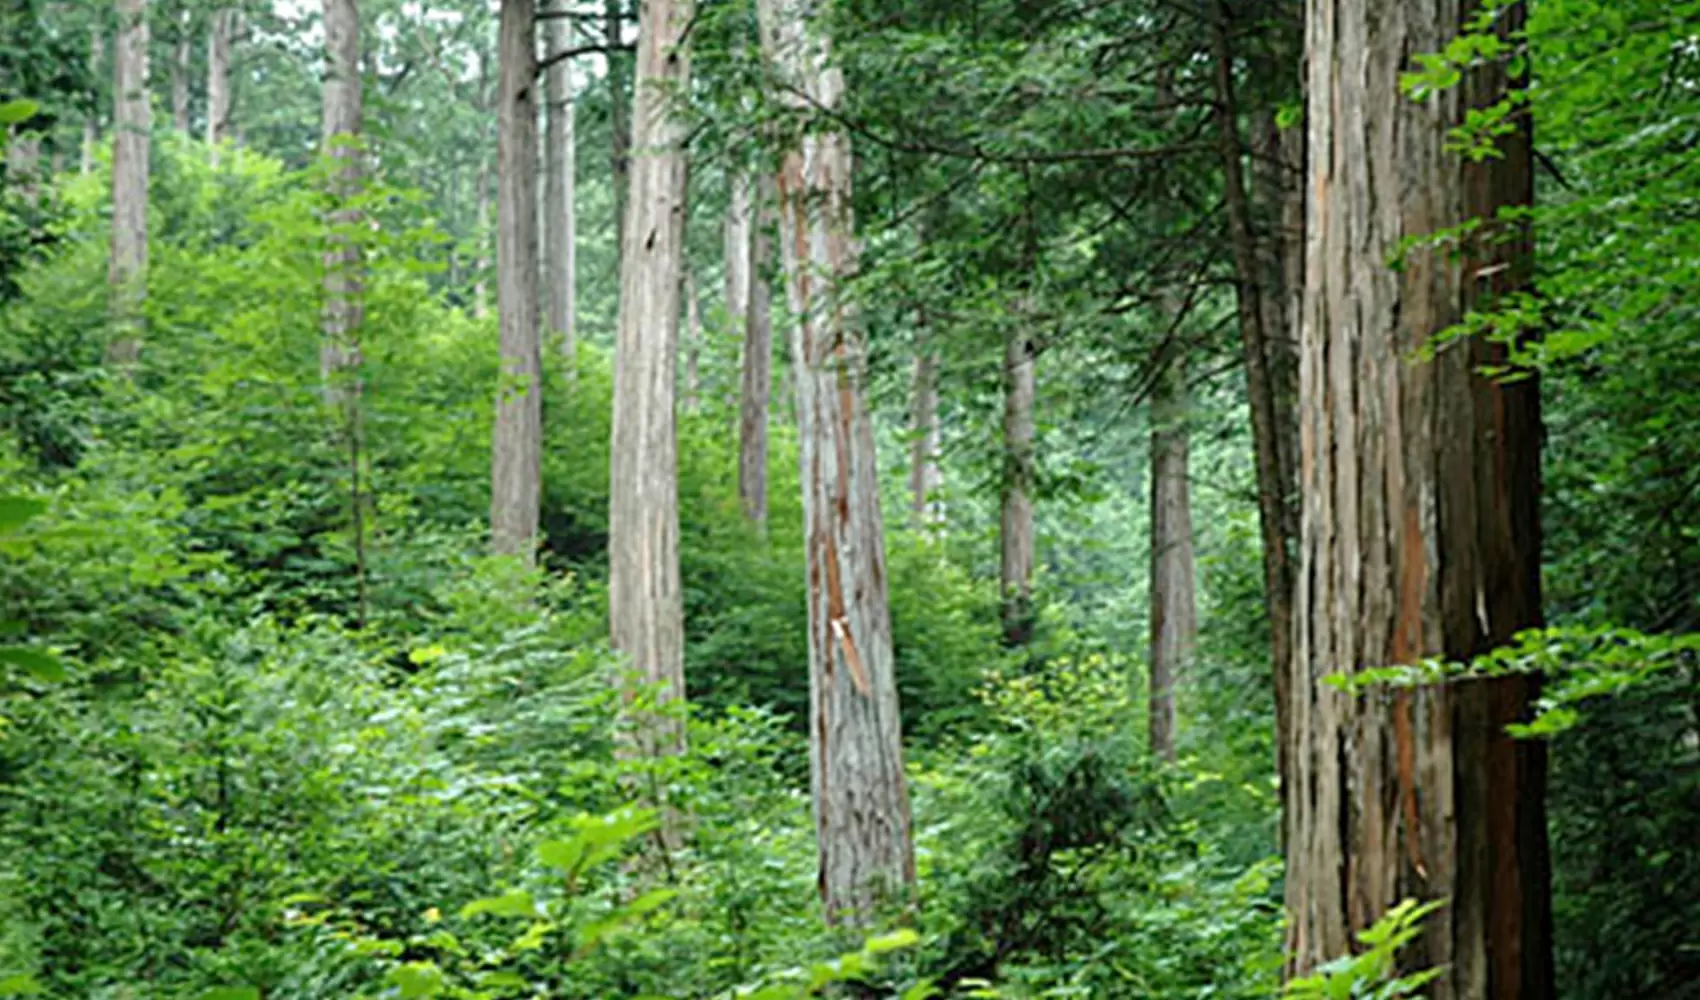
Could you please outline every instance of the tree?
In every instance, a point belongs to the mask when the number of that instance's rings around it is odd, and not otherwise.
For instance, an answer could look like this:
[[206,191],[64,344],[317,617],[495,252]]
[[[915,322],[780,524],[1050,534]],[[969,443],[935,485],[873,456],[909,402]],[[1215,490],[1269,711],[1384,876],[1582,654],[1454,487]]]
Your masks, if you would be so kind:
[[541,353],[538,322],[536,72],[534,0],[502,0],[498,36],[497,127],[498,131],[497,286],[500,334],[500,383],[497,390],[492,452],[491,537],[495,553],[517,555],[529,563],[534,557],[540,517],[542,432]]
[[1001,485],[1001,549],[1000,576],[1004,637],[1007,644],[1020,647],[1030,641],[1032,630],[1032,579],[1035,563],[1033,488],[1035,480],[1035,433],[1036,359],[1031,334],[1022,323],[1014,323],[1005,331],[1003,375],[1004,394],[1003,435],[1003,467]]
[[[576,255],[574,113],[570,62],[561,59],[548,68],[547,91],[547,169],[544,228],[547,283],[548,326],[553,336],[560,338],[560,351],[570,379],[576,354]],[[563,51],[573,42],[569,19],[558,17],[549,20],[548,36],[551,54]]]
[[1189,444],[1187,386],[1183,352],[1177,349],[1154,381],[1151,401],[1150,468],[1150,637],[1148,652],[1150,752],[1167,760],[1175,760],[1175,715],[1174,686],[1194,657],[1197,634],[1194,549],[1189,478]]
[[[670,106],[690,83],[690,52],[685,38],[695,9],[691,0],[649,0],[641,6],[631,142],[638,155],[632,159],[621,249],[619,310],[615,360],[609,511],[609,602],[612,643],[642,683],[657,686],[662,703],[684,698],[683,613],[679,559],[676,406],[687,183],[684,121]],[[637,752],[649,757],[682,751],[684,731],[676,719],[658,717],[633,720]]]
[[148,236],[147,217],[151,119],[149,93],[147,0],[117,0],[118,21],[114,49],[114,124],[112,186],[113,207],[108,278],[113,328],[106,350],[107,364],[123,369],[139,361],[143,328],[142,309],[145,302],[148,260]]
[[[740,389],[739,430],[739,494],[745,517],[758,526],[765,525],[767,513],[768,426],[772,377],[772,338],[771,293],[767,272],[770,265],[775,192],[773,174],[763,171],[753,186],[753,223],[741,244],[728,237],[728,254],[742,248],[749,256],[743,272],[747,295],[742,315],[743,337]],[[728,295],[732,294],[731,267],[728,271]]]
[[910,443],[909,482],[911,527],[918,531],[933,525],[939,520],[936,493],[943,480],[938,460],[940,431],[938,404],[938,361],[933,345],[928,342],[925,317],[918,317],[918,340],[914,355],[910,389],[909,424]]
[[191,95],[190,76],[193,34],[192,12],[187,6],[177,10],[173,18],[174,40],[170,76],[173,130],[186,137],[190,134]]
[[218,165],[222,144],[226,138],[231,112],[230,62],[232,41],[239,12],[231,8],[219,8],[210,18],[208,34],[206,100],[207,104],[206,138],[209,148],[209,155],[214,166]]
[[[1351,948],[1352,936],[1405,896],[1450,901],[1430,919],[1411,959],[1420,966],[1445,966],[1437,995],[1463,1000],[1526,1000],[1553,996],[1542,745],[1510,738],[1504,728],[1527,714],[1533,685],[1523,675],[1392,693],[1347,694],[1324,682],[1331,675],[1436,656],[1468,661],[1540,622],[1540,402],[1535,378],[1497,382],[1480,369],[1505,360],[1505,344],[1465,338],[1422,360],[1411,356],[1446,327],[1524,287],[1531,273],[1529,232],[1518,213],[1533,202],[1528,119],[1511,119],[1493,158],[1463,164],[1447,142],[1467,111],[1496,104],[1513,81],[1492,62],[1464,68],[1460,86],[1417,102],[1403,95],[1398,82],[1411,53],[1441,52],[1475,11],[1473,4],[1371,0],[1310,19],[1307,29],[1311,220],[1300,353],[1303,512],[1295,602],[1286,879],[1290,973],[1304,973]],[[1459,246],[1419,245],[1388,267],[1408,239],[1467,224]],[[1523,11],[1514,4],[1498,8],[1498,30],[1516,31]]]
[[[811,785],[819,862],[818,883],[829,922],[861,922],[882,898],[902,897],[916,879],[910,810],[904,771],[873,428],[865,388],[865,351],[846,285],[856,272],[857,248],[851,202],[852,159],[848,133],[833,126],[809,129],[789,142],[777,180],[782,258],[791,313],[795,318],[791,339],[803,486],[810,672]],[[801,118],[817,111],[831,120],[843,95],[844,81],[810,0],[761,0],[758,6],[764,46],[788,105]]]

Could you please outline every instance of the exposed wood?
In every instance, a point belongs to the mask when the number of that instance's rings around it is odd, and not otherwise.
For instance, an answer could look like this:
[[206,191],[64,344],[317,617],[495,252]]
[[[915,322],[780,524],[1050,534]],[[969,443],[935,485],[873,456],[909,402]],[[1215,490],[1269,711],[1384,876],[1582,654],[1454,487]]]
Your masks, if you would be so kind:
[[[1350,696],[1323,682],[1326,676],[1428,657],[1469,659],[1540,623],[1540,404],[1534,378],[1504,385],[1482,377],[1480,367],[1504,359],[1504,348],[1477,340],[1455,343],[1430,361],[1413,360],[1414,351],[1470,310],[1528,282],[1532,243],[1520,224],[1495,221],[1498,209],[1532,202],[1530,139],[1525,120],[1499,139],[1500,158],[1468,165],[1446,148],[1448,132],[1471,109],[1496,103],[1509,83],[1492,64],[1468,69],[1460,86],[1417,103],[1398,88],[1412,54],[1442,51],[1475,7],[1457,0],[1368,0],[1352,5],[1313,4],[1308,20],[1308,250],[1300,344],[1302,519],[1295,605],[1286,884],[1290,973],[1301,973],[1351,948],[1353,936],[1401,898],[1446,899],[1406,958],[1413,964],[1446,968],[1430,991],[1439,1000],[1544,1000],[1554,995],[1542,744],[1510,739],[1503,727],[1528,713],[1532,684],[1518,678]],[[1461,250],[1416,248],[1396,271],[1387,262],[1405,240],[1474,219],[1490,220]],[[1515,3],[1499,10],[1500,30],[1516,31],[1523,13]]]
[[117,0],[117,20],[113,64],[114,129],[112,179],[112,215],[108,279],[112,327],[106,347],[106,364],[124,370],[139,361],[144,329],[142,310],[145,302],[148,265],[148,235],[147,218],[151,116],[149,96],[149,30],[146,0]]
[[534,560],[540,520],[542,432],[541,348],[538,311],[537,84],[533,0],[502,0],[498,33],[497,146],[497,284],[500,366],[492,449],[491,542],[495,553],[516,556],[528,563]]
[[[907,898],[916,876],[896,684],[873,426],[865,389],[865,349],[854,306],[842,293],[858,264],[851,196],[852,156],[847,132],[812,129],[791,140],[778,177],[781,253],[791,314],[795,317],[791,340],[803,490],[810,662],[811,787],[819,857],[818,884],[828,921],[859,924],[870,917],[879,901]],[[765,53],[792,107],[835,110],[843,96],[844,82],[809,0],[761,0],[758,6]]]

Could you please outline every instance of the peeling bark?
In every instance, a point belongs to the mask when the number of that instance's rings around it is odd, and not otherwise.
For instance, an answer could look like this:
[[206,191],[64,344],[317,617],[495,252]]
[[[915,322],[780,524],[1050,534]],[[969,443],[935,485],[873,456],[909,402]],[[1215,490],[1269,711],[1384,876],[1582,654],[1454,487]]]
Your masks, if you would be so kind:
[[148,262],[147,210],[149,186],[150,124],[147,0],[117,0],[117,29],[114,48],[114,125],[112,182],[113,207],[108,278],[112,327],[105,354],[106,363],[116,369],[128,369],[139,360],[144,329],[142,310],[145,303]]
[[[870,920],[879,902],[908,898],[916,877],[896,686],[874,436],[865,390],[865,349],[852,304],[843,297],[845,282],[856,270],[858,253],[851,204],[850,138],[842,131],[810,130],[786,151],[778,179],[781,251],[791,312],[796,320],[791,332],[804,503],[810,667],[811,788],[818,847],[818,884],[828,922],[860,924]],[[811,0],[760,0],[758,7],[765,52],[796,110],[838,108],[845,87]]]
[[[1511,740],[1503,726],[1526,715],[1533,692],[1526,678],[1466,682],[1413,691],[1345,694],[1322,682],[1329,675],[1435,656],[1463,660],[1487,651],[1541,621],[1539,566],[1540,410],[1537,382],[1496,383],[1479,375],[1481,365],[1503,361],[1504,348],[1475,340],[1454,343],[1429,361],[1412,361],[1413,352],[1467,311],[1528,282],[1531,248],[1527,232],[1495,219],[1497,210],[1533,201],[1527,122],[1499,140],[1502,158],[1468,165],[1446,149],[1447,132],[1469,109],[1495,103],[1509,84],[1493,66],[1470,69],[1459,87],[1419,103],[1406,98],[1397,84],[1413,53],[1442,51],[1476,7],[1471,0],[1370,0],[1354,5],[1312,4],[1308,19],[1308,250],[1300,347],[1302,522],[1295,604],[1286,885],[1290,974],[1303,973],[1352,947],[1354,935],[1401,898],[1448,899],[1406,956],[1413,965],[1446,967],[1431,991],[1438,1000],[1546,1000],[1553,992],[1542,744]],[[1387,262],[1405,239],[1474,219],[1490,220],[1461,255],[1418,247],[1396,271]],[[1499,14],[1503,31],[1518,28],[1523,10],[1514,4]]]

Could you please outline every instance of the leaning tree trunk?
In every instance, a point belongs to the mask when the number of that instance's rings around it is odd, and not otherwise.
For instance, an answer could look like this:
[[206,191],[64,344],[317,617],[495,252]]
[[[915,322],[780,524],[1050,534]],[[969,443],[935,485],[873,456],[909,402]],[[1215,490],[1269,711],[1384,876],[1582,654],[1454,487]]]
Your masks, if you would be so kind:
[[[551,334],[559,339],[559,349],[569,381],[573,376],[577,350],[576,327],[576,250],[574,110],[569,61],[558,61],[548,70],[547,91],[548,114],[546,140],[548,168],[545,201],[545,224],[548,324]],[[573,41],[568,18],[552,18],[547,32],[551,54],[565,50]]]
[[937,494],[943,482],[938,458],[940,443],[940,422],[938,408],[938,359],[929,339],[925,315],[917,318],[918,332],[911,379],[909,424],[910,442],[909,470],[910,512],[911,527],[918,532],[937,526],[940,520]]
[[529,564],[534,558],[540,518],[542,429],[541,358],[538,311],[536,50],[534,0],[502,0],[499,22],[497,116],[498,141],[497,272],[500,368],[492,449],[491,539],[496,554],[516,555]]
[[[865,350],[852,305],[841,293],[858,265],[851,204],[852,156],[846,132],[809,130],[785,153],[778,181],[781,246],[791,313],[797,318],[791,334],[804,505],[810,662],[811,781],[819,857],[818,883],[829,922],[868,920],[880,900],[907,897],[916,877],[910,811],[903,761],[873,427],[865,390]],[[763,44],[795,111],[835,114],[845,83],[807,0],[759,0]]]
[[1023,646],[1031,640],[1033,622],[1032,589],[1035,555],[1033,491],[1035,480],[1035,434],[1034,411],[1036,391],[1035,358],[1032,339],[1022,323],[1006,332],[1003,372],[1004,400],[1000,575],[1004,640],[1009,646]]
[[[610,566],[609,597],[612,642],[641,683],[655,687],[662,703],[684,698],[682,601],[677,496],[676,400],[687,187],[686,123],[669,108],[676,93],[689,89],[690,61],[684,35],[693,17],[693,0],[648,0],[641,7],[631,143],[639,154],[632,161],[621,266],[611,451],[609,531]],[[648,713],[630,720],[634,752],[648,758],[681,752],[684,730],[676,717]],[[663,828],[663,844],[674,843],[677,831],[670,821]]]
[[1149,578],[1150,633],[1148,652],[1149,704],[1149,741],[1151,753],[1170,761],[1175,759],[1176,718],[1174,688],[1194,658],[1197,633],[1194,545],[1190,506],[1188,405],[1184,353],[1178,349],[1154,382],[1151,403],[1150,565]]
[[211,163],[216,167],[219,162],[222,145],[227,135],[232,105],[230,79],[230,64],[232,40],[237,14],[236,10],[226,8],[215,11],[210,19],[207,54],[207,99],[206,136]]
[[[753,186],[750,228],[742,245],[748,256],[744,269],[747,295],[742,316],[744,334],[741,371],[739,435],[739,493],[745,517],[759,527],[765,527],[767,512],[768,466],[768,427],[772,378],[772,338],[771,293],[767,273],[772,250],[770,230],[773,223],[774,183],[771,174],[763,174]],[[728,277],[728,295],[732,291]],[[730,235],[728,253],[732,252]]]
[[[1542,745],[1511,740],[1503,727],[1527,716],[1533,684],[1523,677],[1470,681],[1414,691],[1343,693],[1324,681],[1328,676],[1438,656],[1457,661],[1482,654],[1541,621],[1539,566],[1540,411],[1536,380],[1496,383],[1480,367],[1504,362],[1504,348],[1476,339],[1455,342],[1427,361],[1412,357],[1432,336],[1529,280],[1531,245],[1523,224],[1496,216],[1532,203],[1530,134],[1525,119],[1499,140],[1499,158],[1468,165],[1447,148],[1448,132],[1471,110],[1502,98],[1509,81],[1493,66],[1468,69],[1459,87],[1420,102],[1407,99],[1398,84],[1414,53],[1441,52],[1475,13],[1472,0],[1363,0],[1314,9],[1308,19],[1310,228],[1300,354],[1303,507],[1296,602],[1286,879],[1290,973],[1302,973],[1353,947],[1353,936],[1401,898],[1446,899],[1408,956],[1411,963],[1446,969],[1431,991],[1440,1000],[1543,1000],[1554,995]],[[1409,240],[1473,220],[1484,223],[1462,246],[1417,247],[1396,270],[1388,262]],[[1498,14],[1501,31],[1518,29],[1523,9],[1514,3]]]
[[149,190],[150,114],[148,72],[149,29],[147,19],[147,0],[117,0],[117,31],[114,48],[114,125],[112,182],[112,216],[109,266],[112,330],[105,352],[108,365],[121,369],[133,366],[140,358],[148,263],[147,207]]

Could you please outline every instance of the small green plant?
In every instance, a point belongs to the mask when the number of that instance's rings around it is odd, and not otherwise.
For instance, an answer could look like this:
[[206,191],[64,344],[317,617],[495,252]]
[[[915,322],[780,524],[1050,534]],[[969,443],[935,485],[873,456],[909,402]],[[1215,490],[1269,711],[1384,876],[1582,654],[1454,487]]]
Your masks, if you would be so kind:
[[1399,976],[1397,962],[1399,952],[1421,932],[1424,918],[1445,905],[1444,900],[1421,903],[1408,899],[1393,907],[1373,925],[1357,935],[1365,951],[1338,957],[1323,965],[1310,975],[1290,981],[1282,994],[1288,1000],[1396,1000],[1416,996],[1424,986],[1438,978],[1445,969],[1436,967]]

